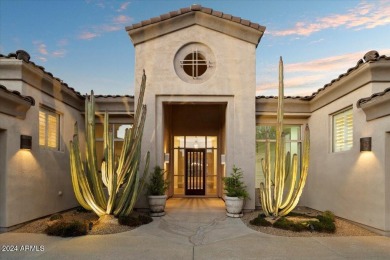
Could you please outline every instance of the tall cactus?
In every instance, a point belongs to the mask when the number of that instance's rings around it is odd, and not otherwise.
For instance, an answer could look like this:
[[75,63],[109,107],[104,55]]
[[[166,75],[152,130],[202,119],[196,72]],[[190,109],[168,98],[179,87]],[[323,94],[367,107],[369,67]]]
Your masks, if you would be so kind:
[[[85,103],[85,132],[86,146],[85,163],[82,160],[79,144],[79,139],[77,121],[75,125],[73,141],[70,141],[70,154],[71,174],[73,186],[76,198],[82,207],[93,211],[100,217],[105,215],[126,216],[131,213],[139,195],[142,190],[149,171],[149,152],[147,153],[145,167],[142,177],[140,177],[139,166],[141,151],[141,143],[147,109],[143,103],[143,99],[146,85],[146,76],[144,71],[133,125],[133,127],[126,130],[122,150],[119,159],[115,162],[114,155],[114,150],[113,133],[109,131],[109,117],[107,111],[104,115],[104,160],[101,165],[101,176],[99,176],[97,161],[95,139],[95,104],[93,90],[89,98],[87,97]],[[107,189],[108,199],[104,191],[103,184]]]
[[[279,89],[277,117],[276,139],[274,172],[272,175],[271,168],[270,143],[267,136],[266,144],[265,159],[262,158],[261,163],[266,183],[260,182],[260,199],[264,213],[268,216],[278,217],[286,215],[293,210],[296,206],[302,193],[305,184],[308,171],[309,162],[310,140],[309,126],[306,125],[304,136],[302,162],[300,175],[298,179],[298,158],[295,153],[292,157],[292,162],[291,166],[291,156],[289,151],[285,157],[285,137],[283,131],[284,103],[283,63],[282,58],[280,56],[279,69]],[[272,192],[272,184],[274,184],[274,189]]]

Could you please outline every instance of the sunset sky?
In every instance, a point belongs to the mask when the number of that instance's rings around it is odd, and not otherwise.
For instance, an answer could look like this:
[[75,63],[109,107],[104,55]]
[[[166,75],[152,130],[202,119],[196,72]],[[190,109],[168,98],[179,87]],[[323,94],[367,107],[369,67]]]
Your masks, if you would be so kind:
[[135,81],[134,68],[134,48],[124,28],[128,25],[197,3],[210,8],[255,22],[267,27],[266,32],[256,50],[256,67],[257,95],[277,95],[277,72],[279,56],[283,56],[285,67],[285,79],[286,95],[309,95],[352,67],[370,50],[376,50],[382,55],[390,56],[390,1],[353,1],[349,0],[307,1],[282,0],[270,1],[242,0],[238,1],[220,0],[211,1],[135,0],[127,1],[93,0],[0,0],[0,53],[6,55],[19,49],[25,49],[31,55],[30,59],[83,94],[93,89],[96,94],[133,94]]

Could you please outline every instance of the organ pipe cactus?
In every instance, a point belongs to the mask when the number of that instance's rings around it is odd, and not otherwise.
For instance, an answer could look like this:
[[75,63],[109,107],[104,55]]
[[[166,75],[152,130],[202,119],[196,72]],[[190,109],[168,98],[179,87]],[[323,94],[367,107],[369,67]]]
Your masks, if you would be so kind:
[[[265,158],[262,158],[261,163],[265,179],[265,182],[260,182],[260,199],[264,213],[268,216],[278,217],[286,215],[293,210],[296,206],[302,193],[305,184],[308,171],[309,162],[310,140],[309,127],[306,125],[304,136],[301,170],[298,177],[298,157],[295,153],[292,157],[292,163],[290,152],[285,155],[285,137],[283,132],[284,102],[283,62],[280,56],[279,69],[279,89],[277,117],[276,139],[274,173],[271,172],[271,167],[270,144],[269,139],[267,136],[266,145]],[[274,189],[271,188],[274,184]]]
[[[75,124],[73,141],[70,141],[70,154],[71,174],[74,191],[77,200],[85,209],[92,210],[100,217],[107,215],[122,216],[126,216],[131,213],[139,195],[142,190],[149,171],[149,152],[147,153],[145,167],[141,178],[139,168],[141,149],[141,143],[147,109],[143,102],[146,80],[145,72],[143,74],[133,126],[134,127],[126,130],[122,150],[118,160],[114,160],[114,150],[113,133],[109,131],[109,117],[107,111],[104,115],[104,141],[103,145],[104,153],[104,160],[101,165],[101,173],[99,173],[96,153],[95,130],[95,108],[94,95],[92,90],[90,97],[87,97],[85,103],[85,134],[86,146],[85,161],[83,163],[79,145],[79,138],[77,122]],[[104,193],[104,185],[108,190]]]

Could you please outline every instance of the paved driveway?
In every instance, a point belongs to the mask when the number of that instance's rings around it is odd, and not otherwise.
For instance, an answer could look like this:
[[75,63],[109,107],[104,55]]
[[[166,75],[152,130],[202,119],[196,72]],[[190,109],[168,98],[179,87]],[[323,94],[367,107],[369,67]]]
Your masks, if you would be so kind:
[[[0,235],[0,245],[18,245],[19,252],[0,252],[0,259],[28,259],[32,258],[49,259],[172,259],[176,260],[185,259],[390,259],[390,238],[379,236],[355,237],[315,237],[311,238],[281,237],[260,233],[247,228],[239,219],[233,219],[225,217],[224,206],[222,200],[212,199],[170,199],[167,206],[167,215],[162,218],[155,218],[152,223],[128,232],[109,235],[100,235],[71,238],[60,238],[37,234],[4,233]],[[33,246],[27,251],[19,251],[22,245]]]

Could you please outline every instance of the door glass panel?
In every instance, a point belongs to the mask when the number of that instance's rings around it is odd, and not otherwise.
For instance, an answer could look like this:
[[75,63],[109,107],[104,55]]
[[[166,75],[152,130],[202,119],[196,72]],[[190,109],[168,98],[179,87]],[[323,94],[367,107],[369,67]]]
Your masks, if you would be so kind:
[[206,138],[203,136],[186,136],[185,141],[186,139],[186,148],[196,148],[194,149],[202,148],[206,148],[206,142],[205,144]]
[[175,136],[174,139],[174,148],[184,148],[184,136]]
[[184,149],[174,149],[174,194],[179,195],[184,195],[184,182],[185,162]]
[[217,193],[217,150],[215,149],[207,149],[206,166],[206,172],[207,178],[206,189],[207,195],[216,195]]
[[207,136],[207,148],[217,148],[217,137],[215,136]]

